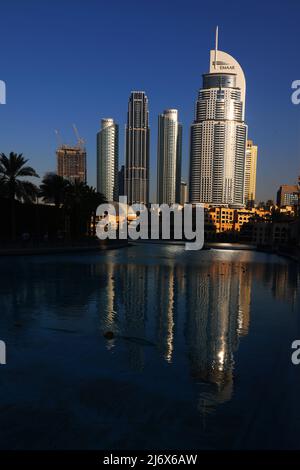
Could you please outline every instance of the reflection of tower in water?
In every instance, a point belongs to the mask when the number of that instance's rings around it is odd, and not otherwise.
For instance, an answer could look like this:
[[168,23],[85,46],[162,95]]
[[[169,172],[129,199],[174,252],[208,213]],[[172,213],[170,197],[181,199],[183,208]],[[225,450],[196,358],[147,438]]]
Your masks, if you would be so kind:
[[[116,303],[115,287],[114,268],[114,264],[110,263],[106,265],[107,284],[105,291],[105,303],[106,307],[105,310],[105,314],[102,320],[103,323],[102,328],[103,331],[111,331],[115,332],[116,328],[116,316],[117,312]],[[114,345],[114,339],[106,343],[108,349],[111,349]]]
[[248,271],[239,270],[239,281],[238,286],[239,290],[238,301],[238,332],[239,336],[246,336],[249,331],[250,321],[251,301],[252,279],[252,275],[250,275]]
[[[247,299],[242,299],[243,291],[250,292],[251,286],[247,272],[237,273],[233,264],[226,263],[214,263],[208,272],[194,269],[187,269],[187,289],[186,293],[187,311],[186,336],[188,345],[191,374],[198,383],[200,391],[199,398],[199,408],[201,412],[206,412],[219,404],[227,401],[231,398],[233,387],[233,372],[234,360],[233,353],[237,349],[239,335],[246,330],[249,320],[249,311],[244,306],[244,304],[250,305]],[[248,291],[246,286],[248,281]]]
[[123,299],[125,311],[125,315],[124,336],[132,337],[132,341],[126,341],[126,347],[128,348],[131,366],[135,369],[142,370],[144,366],[144,345],[138,342],[139,339],[145,338],[145,324],[147,309],[147,289],[148,267],[144,265],[132,264],[122,265],[120,271],[123,287]]
[[288,302],[294,305],[296,301],[298,288],[300,283],[299,272],[296,264],[288,262],[286,263],[281,263],[272,263],[256,264],[254,268],[253,267],[255,278],[257,279],[266,287],[271,290],[275,298],[279,300]]
[[155,284],[157,287],[157,299],[156,303],[157,309],[157,338],[160,351],[167,362],[171,362],[173,353],[174,319],[174,315],[176,296],[175,287],[174,266],[165,266],[157,265],[155,272]]
[[107,296],[107,326],[108,328],[112,326],[113,326],[114,322],[115,312],[116,314],[115,307],[114,303],[115,301],[115,285],[114,287],[115,281],[113,276],[114,272],[114,268],[113,264],[109,264],[107,267],[107,272],[108,280],[106,292]]

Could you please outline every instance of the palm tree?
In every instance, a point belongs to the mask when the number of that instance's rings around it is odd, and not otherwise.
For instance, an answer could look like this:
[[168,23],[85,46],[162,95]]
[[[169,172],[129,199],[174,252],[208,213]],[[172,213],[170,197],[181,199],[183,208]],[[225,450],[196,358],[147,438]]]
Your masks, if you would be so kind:
[[85,191],[86,186],[84,182],[83,182],[78,179],[73,180],[75,181],[70,181],[66,192],[65,207],[66,216],[68,220],[67,226],[69,227],[70,234],[75,236],[75,239],[79,237],[82,230],[82,224],[83,202]]
[[66,200],[66,196],[69,185],[69,181],[61,176],[60,176],[55,173],[47,173],[44,177],[40,186],[40,190],[39,192],[44,202],[49,203],[53,203],[55,206],[55,212],[56,212],[54,228],[57,235],[62,226],[62,220],[64,220],[64,225],[63,229],[65,230],[66,226],[65,219],[65,209],[64,205]]
[[90,235],[91,233],[91,224],[92,218],[95,227],[96,208],[102,203],[106,201],[103,195],[95,190],[95,188],[89,186],[76,179],[69,184],[66,195],[66,207],[71,216],[73,231],[77,238],[83,230]]
[[36,198],[38,191],[37,187],[31,182],[27,180],[23,180],[24,177],[39,177],[35,170],[31,167],[26,165],[28,160],[24,158],[22,154],[17,154],[11,151],[8,157],[3,153],[0,154],[0,182],[4,196],[10,199],[11,215],[11,235],[13,242],[16,238],[16,208],[15,201],[18,200],[24,202],[33,202]]
[[44,201],[48,203],[54,203],[55,207],[58,209],[64,204],[66,196],[67,189],[69,185],[69,181],[55,173],[47,173],[44,177],[40,186],[40,194]]

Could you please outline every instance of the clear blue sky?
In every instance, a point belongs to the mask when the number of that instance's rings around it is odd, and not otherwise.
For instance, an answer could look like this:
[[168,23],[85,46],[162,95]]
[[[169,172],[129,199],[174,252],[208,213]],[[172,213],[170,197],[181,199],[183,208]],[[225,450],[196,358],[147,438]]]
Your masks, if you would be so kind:
[[56,139],[53,129],[60,129],[63,139],[69,143],[75,140],[71,126],[76,123],[81,135],[87,140],[89,184],[95,185],[96,159],[96,134],[102,117],[114,117],[120,125],[120,164],[124,159],[124,130],[129,92],[135,89],[145,90],[149,99],[151,134],[151,194],[154,194],[156,173],[157,115],[167,107],[178,108],[183,127],[183,176],[187,178],[189,153],[189,126],[193,119],[194,105],[202,74],[208,71],[209,51],[213,46],[215,25],[219,24],[219,48],[233,55],[243,67],[247,82],[246,121],[249,126],[249,135],[259,147],[257,199],[262,200],[275,196],[276,189],[282,183],[294,183],[300,171],[300,106],[291,105],[291,81],[300,79],[300,4],[299,0],[271,1],[254,0],[247,2],[240,1],[160,0],[121,1],[83,0],[1,0],[0,9],[1,32],[0,59],[0,79],[7,83],[7,104],[0,107],[0,152],[23,152],[40,174],[56,169],[55,153]]

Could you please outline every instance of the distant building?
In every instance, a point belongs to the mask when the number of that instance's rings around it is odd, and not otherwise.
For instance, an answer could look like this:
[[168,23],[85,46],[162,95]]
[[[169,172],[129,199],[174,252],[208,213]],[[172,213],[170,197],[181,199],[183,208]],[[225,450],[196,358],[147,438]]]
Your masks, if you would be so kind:
[[254,207],[255,203],[256,191],[256,179],[257,163],[257,159],[258,149],[256,145],[254,145],[252,140],[247,140],[246,156],[245,167],[245,183],[244,187],[245,205],[249,208]]
[[279,207],[290,206],[297,206],[298,204],[298,200],[299,196],[298,191],[298,186],[296,185],[281,185],[277,193],[277,204]]
[[77,180],[86,183],[86,151],[84,147],[78,146],[70,146],[64,144],[58,148],[56,152],[57,158],[57,174],[71,181]]
[[158,143],[157,166],[157,202],[160,204],[169,204],[169,205],[180,202],[181,163],[182,145],[182,126],[178,121],[178,111],[175,109],[168,109],[164,111],[164,113],[159,115],[158,122]]
[[132,91],[129,99],[126,132],[126,156],[125,179],[125,193],[127,196],[129,204],[137,203],[148,204],[149,200],[149,165],[150,135],[149,122],[148,99],[144,91]]
[[126,166],[122,165],[118,173],[118,182],[119,196],[121,196],[125,195],[125,167]]
[[110,118],[101,119],[101,129],[97,134],[97,191],[103,194],[107,201],[116,201],[118,198],[118,151],[119,147],[118,138],[118,125]]
[[188,202],[188,190],[187,183],[183,181],[181,181],[180,188],[180,204],[183,205]]

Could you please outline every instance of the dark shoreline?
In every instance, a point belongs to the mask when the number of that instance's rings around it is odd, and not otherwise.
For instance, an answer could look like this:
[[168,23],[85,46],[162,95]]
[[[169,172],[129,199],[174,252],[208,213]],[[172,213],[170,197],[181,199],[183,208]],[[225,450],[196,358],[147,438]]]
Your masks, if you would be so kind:
[[[23,256],[79,253],[96,252],[124,248],[136,245],[148,244],[174,246],[183,246],[187,241],[175,240],[170,241],[158,240],[145,240],[131,241],[107,240],[94,243],[82,243],[67,245],[33,246],[16,246],[18,247],[9,246],[6,248],[0,246],[0,257],[7,256]],[[295,250],[293,252],[285,251],[280,248],[276,249],[244,243],[216,242],[207,242],[201,250],[212,250],[210,249],[221,250],[248,251],[255,251],[270,254],[276,254],[279,256],[284,257],[298,263],[300,262],[300,253]]]
[[114,243],[114,241],[108,243],[102,242],[95,244],[85,244],[57,246],[41,246],[19,247],[12,247],[4,248],[0,247],[0,257],[5,256],[49,255],[54,254],[84,253],[89,252],[99,252],[127,247],[130,246],[126,240],[118,243]]

